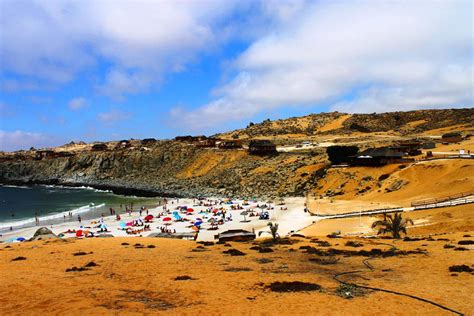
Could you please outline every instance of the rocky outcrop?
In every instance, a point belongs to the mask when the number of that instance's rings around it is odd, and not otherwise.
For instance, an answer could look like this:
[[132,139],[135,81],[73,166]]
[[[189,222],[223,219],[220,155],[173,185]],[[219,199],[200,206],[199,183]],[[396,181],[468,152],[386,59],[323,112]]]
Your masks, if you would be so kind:
[[[86,185],[101,189],[108,189],[117,193],[147,196],[181,196],[222,195],[251,197],[258,196],[302,195],[313,180],[308,172],[303,178],[294,172],[299,168],[311,165],[321,160],[321,156],[316,153],[285,154],[263,157],[250,156],[245,150],[230,150],[204,149],[184,143],[173,141],[162,141],[147,149],[133,148],[100,152],[84,151],[70,157],[61,157],[52,159],[34,160],[5,161],[0,163],[0,183],[26,184],[43,183],[76,186]],[[292,163],[285,162],[291,155]],[[262,165],[267,169],[264,173],[261,169]]]

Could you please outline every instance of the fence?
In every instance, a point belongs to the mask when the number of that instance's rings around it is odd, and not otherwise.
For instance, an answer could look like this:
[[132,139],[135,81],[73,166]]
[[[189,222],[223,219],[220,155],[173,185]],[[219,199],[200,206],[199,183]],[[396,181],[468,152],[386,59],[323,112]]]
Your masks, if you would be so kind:
[[460,199],[469,196],[474,195],[474,191],[466,191],[468,192],[464,192],[449,196],[439,198],[429,199],[417,201],[412,202],[411,205],[413,207],[417,207],[434,204],[451,201],[452,200]]

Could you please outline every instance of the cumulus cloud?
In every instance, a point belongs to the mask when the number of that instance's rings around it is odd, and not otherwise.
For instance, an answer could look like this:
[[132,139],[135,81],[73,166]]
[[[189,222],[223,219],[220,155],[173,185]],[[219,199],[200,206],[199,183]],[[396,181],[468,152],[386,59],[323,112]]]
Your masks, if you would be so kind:
[[256,41],[238,57],[234,64],[236,75],[214,91],[216,99],[191,112],[175,109],[170,113],[197,128],[205,128],[232,118],[240,119],[285,106],[313,106],[324,103],[333,104],[332,109],[353,112],[385,111],[443,107],[471,107],[473,102],[472,51],[472,2],[460,1],[342,1],[310,3],[294,18]]
[[45,147],[49,147],[57,144],[57,140],[54,139],[46,135],[40,133],[36,133],[19,130],[13,131],[8,131],[0,130],[0,150],[5,151],[13,151],[23,149],[28,149],[33,146],[38,148]]
[[104,123],[108,124],[112,124],[116,122],[126,120],[130,118],[131,114],[116,109],[112,109],[111,111],[99,113],[97,116],[98,120]]
[[44,80],[55,83],[62,83],[70,81],[80,72],[103,61],[110,65],[110,70],[99,86],[99,90],[108,95],[120,96],[124,94],[137,92],[159,83],[164,73],[183,70],[188,63],[193,61],[198,53],[217,47],[220,40],[219,29],[236,6],[236,1],[205,0],[175,1],[81,0],[54,1],[26,0],[0,1],[0,57],[4,71],[31,78],[32,83],[24,87],[11,81],[7,86],[10,90],[25,88],[34,88],[36,82]]
[[82,97],[78,97],[69,101],[68,106],[70,110],[76,111],[81,109],[87,106],[88,104],[88,102],[86,98]]

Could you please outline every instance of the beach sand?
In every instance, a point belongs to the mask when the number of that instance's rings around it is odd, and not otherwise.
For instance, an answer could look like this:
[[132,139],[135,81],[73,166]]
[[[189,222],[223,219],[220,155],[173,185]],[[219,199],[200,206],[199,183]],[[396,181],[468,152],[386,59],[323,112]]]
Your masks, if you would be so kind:
[[[191,233],[195,232],[191,228],[192,224],[196,219],[200,218],[205,221],[202,225],[197,240],[206,240],[210,241],[214,240],[214,235],[230,229],[243,229],[251,231],[254,229],[257,235],[259,231],[268,231],[267,222],[277,222],[280,224],[279,231],[281,236],[285,236],[292,231],[296,231],[311,224],[314,220],[309,213],[304,213],[304,208],[305,198],[296,197],[284,199],[284,205],[280,205],[270,204],[263,201],[249,201],[249,205],[243,206],[244,210],[232,210],[229,204],[216,205],[215,208],[225,208],[232,217],[232,221],[227,221],[216,230],[206,230],[211,226],[205,219],[206,214],[199,214],[210,207],[204,206],[196,206],[197,200],[189,199],[170,200],[168,204],[168,211],[173,212],[177,206],[186,206],[194,209],[194,213],[187,215],[180,213],[182,217],[189,219],[189,221],[179,222],[173,220],[169,222],[164,222],[162,218],[174,216],[166,214],[159,219],[155,218],[150,225],[151,230],[138,234],[145,237],[153,233],[160,233],[160,227],[165,227],[178,233]],[[107,216],[102,219],[109,231],[108,234],[112,234],[116,237],[136,236],[138,235],[127,235],[126,231],[119,229],[120,222],[129,222],[146,216],[146,212],[143,212],[141,217],[138,211],[134,211],[130,217],[128,214],[120,214],[121,220],[117,221],[115,216]],[[45,226],[53,231],[53,233],[58,234],[65,232],[69,229],[74,230],[85,229],[95,232],[100,229],[94,227],[99,225],[100,218],[80,222],[66,222],[50,226]],[[16,230],[4,233],[0,238],[0,242],[16,237],[23,237],[27,239],[31,238],[40,226]],[[270,216],[270,220],[261,220],[256,216],[246,216],[247,222],[242,222],[245,216],[239,215],[245,210],[257,212],[263,211],[256,206],[265,204],[270,205],[274,208],[268,211]],[[163,205],[149,210],[149,214],[156,216],[163,212]],[[235,199],[234,203],[238,203],[242,205],[244,201]],[[74,237],[76,234],[64,234],[68,237]],[[166,227],[165,223],[172,223]],[[286,210],[280,210],[283,206]],[[132,227],[138,229],[142,227]],[[210,199],[214,201],[219,199]]]
[[[450,273],[448,266],[466,264],[474,269],[472,251],[459,251],[443,248],[448,243],[457,245],[458,240],[474,240],[463,236],[467,233],[442,234],[432,241],[425,240],[406,242],[400,240],[349,238],[330,239],[323,237],[316,239],[292,238],[292,244],[270,245],[274,252],[262,253],[250,249],[254,243],[234,243],[206,246],[190,241],[153,238],[122,238],[40,241],[0,246],[0,315],[29,314],[82,315],[149,314],[194,315],[198,314],[215,315],[381,315],[449,315],[453,313],[409,297],[374,291],[364,292],[350,300],[335,294],[339,284],[333,277],[340,273],[354,271],[360,272],[339,277],[346,281],[400,292],[421,297],[466,314],[472,313],[473,274],[464,272]],[[307,253],[301,246],[310,246],[325,252],[330,248],[355,251],[376,249],[389,250],[393,245],[403,251],[422,249],[427,252],[381,258],[377,256],[369,261],[373,272],[363,264],[364,256],[340,254],[335,256],[336,264],[322,265],[308,259],[325,259],[330,257]],[[297,281],[317,284],[323,288],[319,291],[289,292],[273,292],[268,287],[272,282]],[[72,267],[82,267],[91,262],[98,265],[81,272],[65,272]],[[246,256],[231,256],[222,252],[231,249],[239,249]],[[358,248],[344,246],[350,239],[364,245]],[[175,280],[180,277],[189,276],[188,280]],[[25,260],[11,261],[24,256]],[[326,240],[330,245],[321,245]],[[137,242],[144,247],[136,247]]]

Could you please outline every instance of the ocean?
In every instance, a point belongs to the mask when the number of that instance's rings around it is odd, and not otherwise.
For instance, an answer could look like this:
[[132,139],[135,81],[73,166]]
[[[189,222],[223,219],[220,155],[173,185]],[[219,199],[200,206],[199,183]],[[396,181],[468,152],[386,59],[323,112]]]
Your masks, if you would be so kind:
[[[125,206],[132,204],[135,210],[143,206],[150,208],[155,207],[159,204],[160,198],[145,198],[130,196],[117,195],[107,191],[97,190],[92,188],[84,187],[75,188],[71,187],[34,185],[36,186],[0,186],[0,232],[12,229],[35,226],[35,214],[37,214],[41,227],[66,221],[77,221],[78,213],[83,219],[100,218],[101,214],[110,215],[109,208],[113,207],[117,213],[121,214],[125,212]],[[72,216],[69,216],[69,212],[72,212]]]

